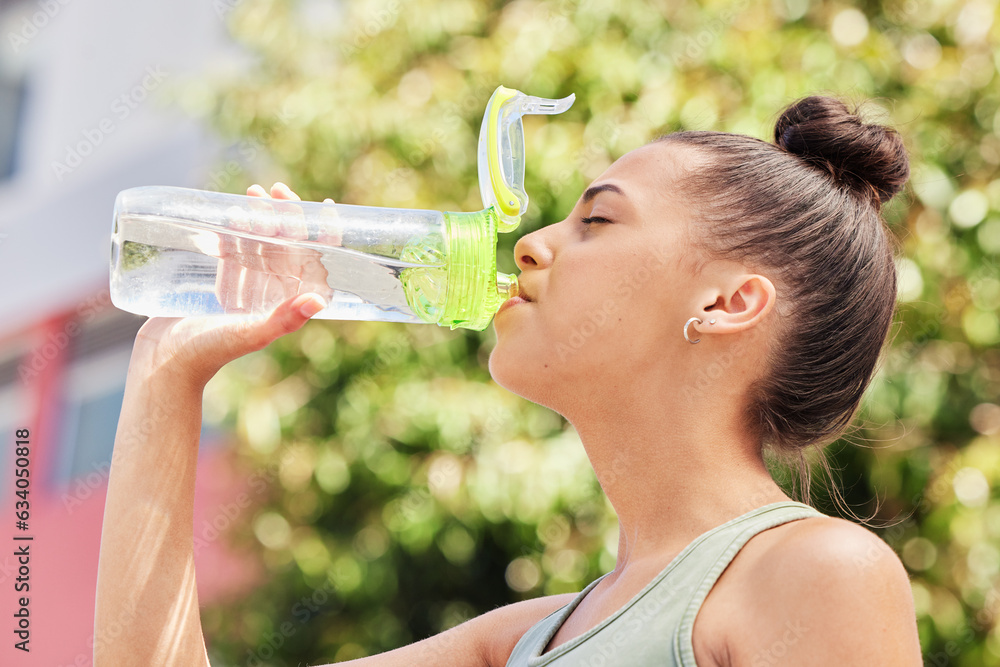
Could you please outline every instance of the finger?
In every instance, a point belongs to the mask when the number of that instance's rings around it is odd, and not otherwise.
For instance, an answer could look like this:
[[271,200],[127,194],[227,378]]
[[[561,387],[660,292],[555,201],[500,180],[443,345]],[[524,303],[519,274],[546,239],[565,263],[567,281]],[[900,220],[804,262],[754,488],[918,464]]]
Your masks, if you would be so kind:
[[220,259],[217,265],[215,291],[216,297],[224,313],[234,312],[238,307],[238,295],[239,275],[240,267],[233,261]]
[[267,310],[266,293],[266,288],[270,274],[264,271],[245,271],[240,288],[240,294],[241,306],[245,312],[259,313]]
[[[221,234],[219,251],[220,259],[217,269],[216,282],[216,293],[224,312],[240,312],[240,286],[246,269],[243,264],[242,250],[246,243],[245,239],[229,234]],[[249,219],[243,210],[233,206],[227,213],[229,227],[234,230],[246,232],[250,230]]]
[[[282,303],[285,299],[298,294],[297,280],[278,275],[271,274],[266,276],[265,282],[262,292],[262,304],[263,310],[267,310],[275,308]],[[288,290],[285,283],[290,280],[295,283],[295,289]]]
[[251,238],[241,238],[239,246],[241,264],[248,269],[241,274],[238,295],[241,312],[262,313],[269,309],[264,297],[269,271],[265,258],[264,242],[259,238],[275,235],[274,218],[276,204],[262,186],[255,184],[249,188],[248,193],[256,199],[250,202],[246,217]]
[[[299,282],[295,277],[299,272],[298,250],[279,241],[273,242],[262,240],[257,244],[254,260],[261,270],[246,285],[245,299],[254,299],[254,310],[270,310],[284,299],[299,293]],[[304,218],[300,205],[275,203],[273,215],[259,217],[253,221],[253,233],[260,237],[274,237],[280,239],[304,239],[308,237],[304,222]]]
[[[260,307],[261,290],[266,280],[265,268],[261,256],[261,242],[254,237],[261,234],[262,221],[267,219],[266,210],[271,207],[267,201],[251,202],[252,211],[244,211],[238,216],[234,216],[233,220],[239,222],[241,231],[247,232],[250,236],[240,236],[237,241],[237,258],[241,268],[238,281],[234,286],[238,312],[251,313],[259,311]],[[254,197],[267,197],[258,193]]]
[[286,185],[280,182],[277,182],[272,185],[271,192],[271,197],[279,199],[286,199],[290,200],[301,201],[300,197],[295,193]]
[[[343,245],[343,238],[338,210],[334,207],[325,207],[320,210],[319,222],[317,224],[316,239],[325,245],[339,246]],[[335,204],[334,199],[328,198],[323,201],[324,204]]]
[[[276,208],[280,213],[279,219],[280,228],[279,232],[283,237],[298,240],[304,240],[309,238],[309,231],[305,219],[305,213],[302,205],[290,203],[276,204]],[[301,201],[297,199],[290,201]]]
[[301,328],[308,319],[327,306],[324,299],[315,293],[307,293],[288,298],[280,304],[266,320],[251,322],[246,323],[244,332],[239,345],[243,350],[238,351],[237,356],[256,350],[262,349],[276,339]]
[[[274,198],[283,201],[275,204],[276,218],[276,229],[271,233],[285,239],[302,240],[310,239],[302,205],[292,202],[301,202],[300,197],[284,184],[279,182],[272,186],[271,193]],[[298,277],[301,272],[301,248],[293,245],[273,245],[265,249],[263,256],[267,270],[278,277],[284,297],[293,296],[301,292]]]
[[[279,214],[277,226],[269,235],[278,233],[287,238],[300,239],[308,238],[308,234],[303,220],[304,214],[301,206],[287,203],[275,203],[273,210]],[[271,197],[278,200],[293,201],[301,201],[300,197],[282,182],[276,182],[271,189]]]

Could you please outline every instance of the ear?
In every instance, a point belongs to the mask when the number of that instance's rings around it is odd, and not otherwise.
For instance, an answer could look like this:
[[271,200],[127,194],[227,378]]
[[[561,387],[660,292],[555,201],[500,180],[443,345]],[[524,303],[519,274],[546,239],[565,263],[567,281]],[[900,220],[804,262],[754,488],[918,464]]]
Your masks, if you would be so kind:
[[760,324],[769,314],[776,302],[776,291],[774,285],[767,277],[757,274],[737,274],[725,282],[725,286],[718,289],[708,291],[703,302],[704,306],[697,316],[702,320],[701,324],[694,323],[693,328],[700,332],[710,334],[726,334],[746,331]]

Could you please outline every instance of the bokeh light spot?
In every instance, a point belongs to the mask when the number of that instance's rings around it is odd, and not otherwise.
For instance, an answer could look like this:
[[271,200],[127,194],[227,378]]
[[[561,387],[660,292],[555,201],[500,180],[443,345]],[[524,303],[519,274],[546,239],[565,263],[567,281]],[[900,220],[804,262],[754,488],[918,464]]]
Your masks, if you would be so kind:
[[989,484],[984,474],[978,468],[966,467],[956,471],[953,481],[954,491],[959,502],[969,507],[981,507],[985,505],[989,498],[990,489]]
[[831,26],[831,32],[835,41],[844,46],[854,46],[859,44],[866,38],[869,31],[868,20],[862,12],[854,8],[843,10],[836,15]]

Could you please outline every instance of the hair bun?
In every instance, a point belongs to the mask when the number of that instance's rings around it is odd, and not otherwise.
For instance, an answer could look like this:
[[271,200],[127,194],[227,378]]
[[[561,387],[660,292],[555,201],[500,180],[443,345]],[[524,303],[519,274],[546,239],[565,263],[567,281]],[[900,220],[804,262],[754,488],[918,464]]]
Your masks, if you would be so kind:
[[811,96],[800,100],[787,108],[776,123],[774,135],[775,144],[787,151],[830,173],[837,182],[842,183],[869,200],[877,209],[901,190],[909,175],[908,158],[901,138],[893,129],[875,124],[866,124],[841,101],[829,97]]

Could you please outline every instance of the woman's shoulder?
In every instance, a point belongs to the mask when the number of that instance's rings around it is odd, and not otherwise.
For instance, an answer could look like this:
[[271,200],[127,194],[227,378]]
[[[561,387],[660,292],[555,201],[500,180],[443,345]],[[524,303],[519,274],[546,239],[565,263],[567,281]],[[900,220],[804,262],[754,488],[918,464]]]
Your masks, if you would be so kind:
[[713,647],[712,655],[744,656],[736,664],[771,664],[767,659],[798,655],[795,664],[921,664],[909,578],[899,558],[886,543],[868,529],[842,519],[822,516],[792,521],[763,532],[753,538],[736,557],[706,601],[706,624],[722,641]]
[[760,575],[776,569],[785,576],[796,573],[807,578],[820,569],[832,577],[847,576],[853,581],[866,578],[871,570],[880,575],[893,574],[902,575],[903,581],[909,582],[899,558],[888,544],[864,526],[837,517],[817,516],[785,523],[759,535],[756,566],[763,570]]
[[841,613],[855,607],[864,614],[877,608],[887,612],[905,602],[912,610],[912,598],[908,575],[899,558],[889,545],[867,528],[840,518],[820,516],[790,522],[760,534],[749,552],[744,573],[747,577],[745,585],[759,595],[764,593],[787,609],[793,608],[816,615]]

